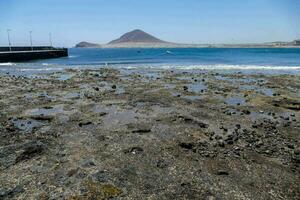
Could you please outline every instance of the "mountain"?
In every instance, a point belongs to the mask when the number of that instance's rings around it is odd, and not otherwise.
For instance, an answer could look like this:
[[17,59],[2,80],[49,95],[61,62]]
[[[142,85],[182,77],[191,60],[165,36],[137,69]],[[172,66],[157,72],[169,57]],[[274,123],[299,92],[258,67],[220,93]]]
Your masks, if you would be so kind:
[[141,30],[137,29],[130,32],[126,33],[123,35],[118,39],[112,41],[107,44],[110,45],[115,45],[127,43],[144,43],[151,44],[151,43],[155,44],[164,43],[168,43],[153,36]]
[[94,48],[101,47],[101,45],[93,43],[86,42],[82,41],[84,42],[81,42],[75,45],[77,46],[74,47],[79,48]]

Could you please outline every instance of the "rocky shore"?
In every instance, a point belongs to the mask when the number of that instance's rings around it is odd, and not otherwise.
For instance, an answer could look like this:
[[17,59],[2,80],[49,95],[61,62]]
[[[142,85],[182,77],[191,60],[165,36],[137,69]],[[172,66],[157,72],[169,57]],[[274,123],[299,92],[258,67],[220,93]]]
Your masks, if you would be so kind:
[[98,70],[70,70],[60,73],[32,77],[12,76],[0,76],[0,199],[64,199],[68,200],[87,199],[218,199],[300,199],[300,75],[273,75],[233,73],[223,73],[212,71],[130,70],[100,69]]

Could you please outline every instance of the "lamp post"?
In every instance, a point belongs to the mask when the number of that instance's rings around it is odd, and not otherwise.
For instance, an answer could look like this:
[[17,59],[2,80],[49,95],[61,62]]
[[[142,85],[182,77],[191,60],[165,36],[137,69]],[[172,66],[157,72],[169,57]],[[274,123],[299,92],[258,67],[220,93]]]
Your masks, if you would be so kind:
[[11,29],[7,29],[7,34],[9,46],[9,50],[12,51],[10,37],[10,33]]
[[33,47],[32,38],[32,31],[29,31],[30,39],[31,50],[33,51]]
[[52,35],[53,34],[49,33],[49,39],[50,47],[52,47]]

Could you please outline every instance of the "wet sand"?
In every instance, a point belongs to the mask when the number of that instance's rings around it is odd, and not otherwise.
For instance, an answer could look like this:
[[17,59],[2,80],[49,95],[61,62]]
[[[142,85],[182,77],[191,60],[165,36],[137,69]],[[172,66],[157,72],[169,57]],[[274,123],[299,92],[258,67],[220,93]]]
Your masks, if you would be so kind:
[[162,71],[158,70],[146,71],[120,71],[112,69],[101,69],[97,70],[74,70],[31,78],[11,76],[0,76],[0,199],[211,199],[299,199],[300,192],[300,75],[256,75],[237,73],[223,73],[211,71]]

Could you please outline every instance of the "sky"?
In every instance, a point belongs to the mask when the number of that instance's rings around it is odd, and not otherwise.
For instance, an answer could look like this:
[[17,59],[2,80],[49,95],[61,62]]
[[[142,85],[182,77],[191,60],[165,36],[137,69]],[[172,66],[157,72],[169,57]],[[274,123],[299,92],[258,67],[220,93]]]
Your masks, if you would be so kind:
[[13,45],[29,45],[29,31],[32,31],[33,45],[49,45],[49,33],[51,33],[54,46],[61,46],[70,47],[81,41],[88,41],[103,44],[119,37],[126,32],[136,29],[141,29],[161,39],[172,42],[185,43],[254,43],[278,41],[291,41],[300,38],[300,0],[177,0],[60,0],[0,0],[0,46],[8,46],[7,29],[11,29],[10,36]]

